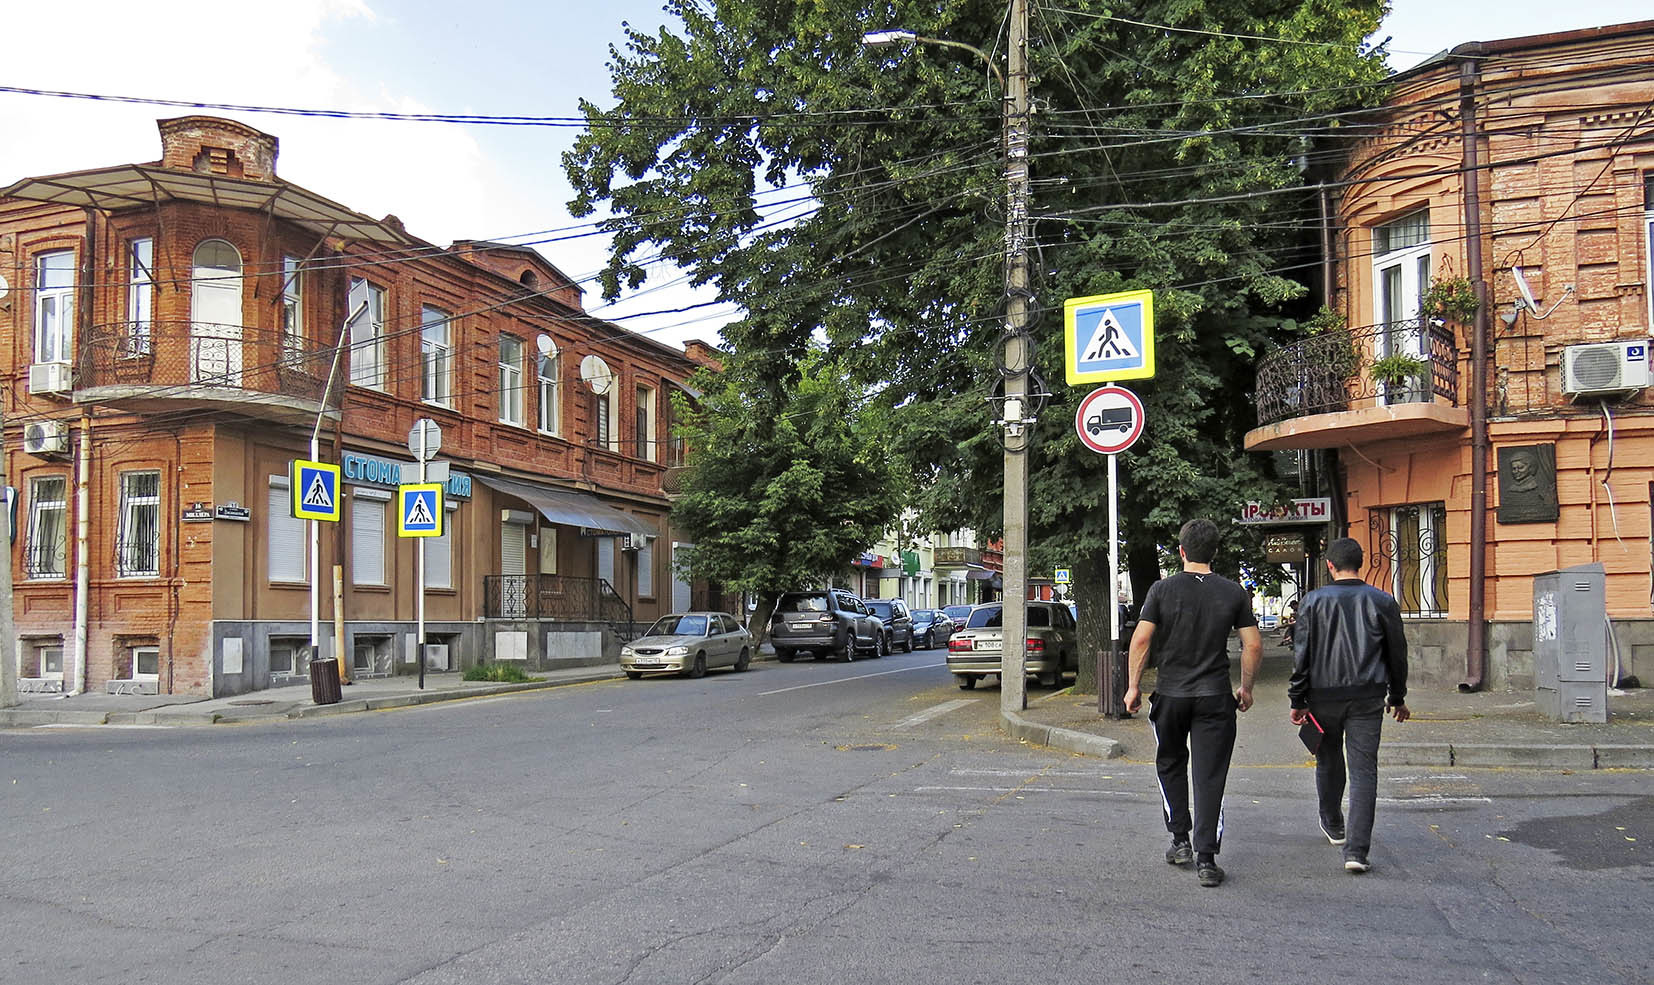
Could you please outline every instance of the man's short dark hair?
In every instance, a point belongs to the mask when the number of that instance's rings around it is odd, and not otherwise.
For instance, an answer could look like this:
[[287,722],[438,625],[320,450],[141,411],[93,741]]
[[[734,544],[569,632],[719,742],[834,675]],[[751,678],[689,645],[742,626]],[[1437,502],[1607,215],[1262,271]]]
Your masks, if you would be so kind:
[[1345,537],[1333,540],[1328,546],[1324,555],[1336,571],[1360,571],[1364,557],[1364,552],[1360,542],[1352,538]]
[[1187,561],[1199,564],[1210,564],[1215,555],[1220,536],[1217,526],[1208,519],[1201,518],[1191,520],[1185,523],[1180,530],[1180,545]]

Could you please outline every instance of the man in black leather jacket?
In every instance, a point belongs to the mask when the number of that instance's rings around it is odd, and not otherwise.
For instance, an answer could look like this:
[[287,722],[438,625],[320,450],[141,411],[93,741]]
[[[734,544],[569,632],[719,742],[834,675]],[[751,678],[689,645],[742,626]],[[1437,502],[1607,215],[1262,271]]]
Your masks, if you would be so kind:
[[[1356,540],[1342,537],[1329,544],[1325,556],[1333,582],[1308,594],[1301,605],[1294,633],[1294,671],[1288,687],[1292,723],[1302,726],[1312,718],[1324,733],[1317,753],[1316,780],[1321,830],[1332,844],[1343,848],[1345,870],[1354,873],[1367,873],[1377,790],[1377,757],[1384,711],[1388,705],[1398,723],[1407,721],[1407,647],[1398,604],[1390,594],[1367,584],[1359,576],[1364,550]],[[1348,825],[1342,809],[1346,778],[1349,786]]]

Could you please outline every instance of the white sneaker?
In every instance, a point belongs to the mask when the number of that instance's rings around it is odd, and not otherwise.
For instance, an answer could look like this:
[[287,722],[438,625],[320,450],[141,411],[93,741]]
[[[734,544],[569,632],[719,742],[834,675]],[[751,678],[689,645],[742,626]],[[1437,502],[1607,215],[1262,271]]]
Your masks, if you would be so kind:
[[1344,867],[1347,872],[1357,874],[1366,873],[1370,871],[1372,867],[1366,856],[1354,856],[1344,860]]

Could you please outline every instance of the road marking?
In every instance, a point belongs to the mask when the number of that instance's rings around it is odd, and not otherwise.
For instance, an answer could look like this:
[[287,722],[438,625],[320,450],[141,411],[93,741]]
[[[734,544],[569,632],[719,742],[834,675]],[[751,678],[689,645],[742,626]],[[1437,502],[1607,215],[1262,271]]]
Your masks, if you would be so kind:
[[1459,774],[1432,774],[1430,775],[1415,775],[1387,777],[1390,782],[1413,782],[1446,780],[1459,781],[1465,781],[1469,779],[1467,775]]
[[854,677],[823,681],[762,692],[757,696],[766,696],[809,688],[843,683],[921,669],[932,669],[946,666],[945,662],[926,665],[920,665],[889,671],[860,675]]
[[960,708],[970,706],[976,703],[973,699],[955,699],[934,706],[911,716],[895,724],[892,728],[898,730],[907,729]]
[[1405,798],[1378,798],[1377,803],[1392,805],[1408,805],[1415,804],[1429,806],[1452,804],[1491,804],[1491,799],[1486,797],[1447,797],[1436,795],[1425,795],[1425,796]]
[[1110,789],[1053,788],[1025,786],[1010,787],[992,786],[945,786],[938,785],[916,787],[913,792],[978,792],[1001,793],[1045,793],[1068,794],[1097,794],[1136,797],[1149,796],[1141,791]]
[[1049,770],[1043,771],[955,768],[949,770],[949,776],[982,776],[1015,777],[1020,778],[1033,776],[1042,777],[1085,777],[1095,779],[1113,779],[1112,775],[1101,774],[1095,771],[1067,771]]

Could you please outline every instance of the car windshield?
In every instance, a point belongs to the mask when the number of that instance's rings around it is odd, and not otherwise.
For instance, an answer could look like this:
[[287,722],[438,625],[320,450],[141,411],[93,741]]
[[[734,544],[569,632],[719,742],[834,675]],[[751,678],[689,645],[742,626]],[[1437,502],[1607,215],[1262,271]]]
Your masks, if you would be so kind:
[[[1002,628],[1002,617],[1003,609],[1001,605],[979,606],[971,612],[966,628]],[[1027,627],[1050,627],[1050,610],[1042,606],[1029,606],[1027,610]]]
[[957,620],[961,620],[967,618],[971,610],[971,606],[962,605],[945,607],[942,611],[949,617]]
[[882,617],[889,617],[892,613],[892,605],[890,601],[871,600],[867,600],[866,605],[872,613]]
[[916,622],[931,622],[935,620],[937,614],[932,610],[921,610],[913,610],[911,614]]
[[650,636],[705,636],[708,628],[708,617],[704,615],[669,615],[661,618],[654,623],[645,635]]
[[825,595],[805,594],[807,595],[788,595],[782,597],[777,606],[776,613],[821,612],[829,611]]

